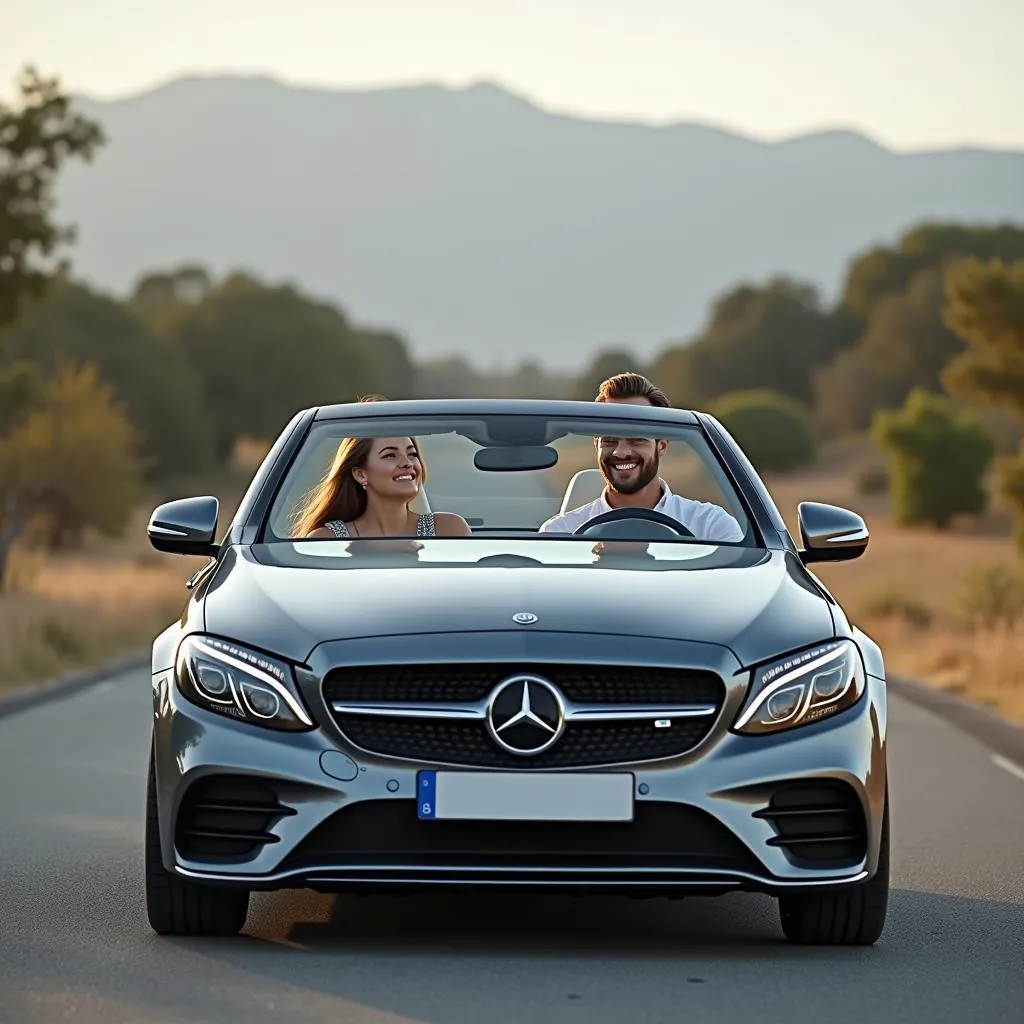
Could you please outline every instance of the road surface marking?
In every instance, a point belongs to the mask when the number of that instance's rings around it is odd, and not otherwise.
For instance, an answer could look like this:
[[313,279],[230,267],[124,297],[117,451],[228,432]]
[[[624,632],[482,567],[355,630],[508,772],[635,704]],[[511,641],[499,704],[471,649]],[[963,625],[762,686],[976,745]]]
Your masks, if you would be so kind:
[[999,755],[992,755],[992,762],[1006,771],[1024,781],[1024,769],[1016,764]]

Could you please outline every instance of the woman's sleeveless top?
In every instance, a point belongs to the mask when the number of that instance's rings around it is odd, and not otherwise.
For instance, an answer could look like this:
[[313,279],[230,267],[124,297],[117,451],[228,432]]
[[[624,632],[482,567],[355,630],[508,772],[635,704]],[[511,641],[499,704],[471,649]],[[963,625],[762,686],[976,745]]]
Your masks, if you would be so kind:
[[[417,530],[416,536],[421,537],[436,537],[434,513],[418,515]],[[347,526],[342,520],[327,521],[324,525],[330,529],[337,538],[353,538]]]

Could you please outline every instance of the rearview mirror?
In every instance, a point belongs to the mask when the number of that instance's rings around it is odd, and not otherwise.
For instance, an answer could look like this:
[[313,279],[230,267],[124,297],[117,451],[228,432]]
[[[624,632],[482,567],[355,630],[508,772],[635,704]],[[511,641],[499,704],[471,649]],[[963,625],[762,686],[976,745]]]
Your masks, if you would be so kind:
[[160,551],[184,555],[215,556],[220,546],[214,541],[219,515],[219,500],[212,496],[200,496],[174,500],[158,506],[151,515],[147,531],[148,538],[153,547]]
[[511,472],[548,469],[555,465],[558,459],[558,450],[548,446],[530,446],[525,445],[510,447],[491,447],[478,450],[474,456],[474,464],[477,469],[489,472]]
[[867,548],[869,540],[869,532],[863,518],[850,510],[833,505],[804,501],[798,505],[799,525],[803,547],[799,554],[803,563],[849,560],[861,556]]

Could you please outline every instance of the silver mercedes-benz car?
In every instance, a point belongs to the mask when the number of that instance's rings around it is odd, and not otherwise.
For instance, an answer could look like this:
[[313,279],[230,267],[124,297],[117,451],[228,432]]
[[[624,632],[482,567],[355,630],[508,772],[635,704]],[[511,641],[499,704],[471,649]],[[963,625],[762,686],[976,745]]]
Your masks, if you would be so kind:
[[[147,534],[157,550],[210,557],[190,580],[182,616],[155,639],[152,650],[153,719],[147,795],[145,878],[149,922],[161,934],[228,935],[244,928],[251,891],[305,888],[328,892],[506,888],[675,897],[749,890],[777,896],[782,932],[795,943],[872,944],[884,929],[890,881],[885,669],[881,649],[850,621],[807,564],[859,557],[869,544],[864,520],[846,509],[805,501],[798,508],[800,543],[794,541],[762,480],[724,426],[706,413],[622,403],[490,400],[427,400],[347,404],[303,410],[282,431],[218,541],[218,501],[209,495],[170,501],[153,511]],[[383,537],[353,528],[299,529],[312,492],[336,475],[355,437],[413,444],[417,473],[398,475],[415,531]],[[615,471],[662,481],[662,498],[653,508],[630,503],[630,488],[609,491]],[[434,528],[442,512],[461,518],[462,530]]]

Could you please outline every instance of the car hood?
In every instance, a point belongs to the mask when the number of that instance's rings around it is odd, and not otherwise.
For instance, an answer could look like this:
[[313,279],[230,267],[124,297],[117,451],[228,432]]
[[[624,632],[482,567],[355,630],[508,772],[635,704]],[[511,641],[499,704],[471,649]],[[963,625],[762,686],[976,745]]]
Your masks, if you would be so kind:
[[[301,662],[322,642],[360,638],[480,631],[545,631],[696,641],[727,646],[744,666],[835,635],[830,605],[792,553],[710,547],[711,559],[695,559],[690,567],[665,569],[609,568],[549,564],[521,567],[452,564],[354,568],[327,567],[329,562],[297,565],[268,545],[255,549],[232,547],[201,593],[207,630]],[[518,612],[531,612],[538,620],[525,628],[512,620]]]

